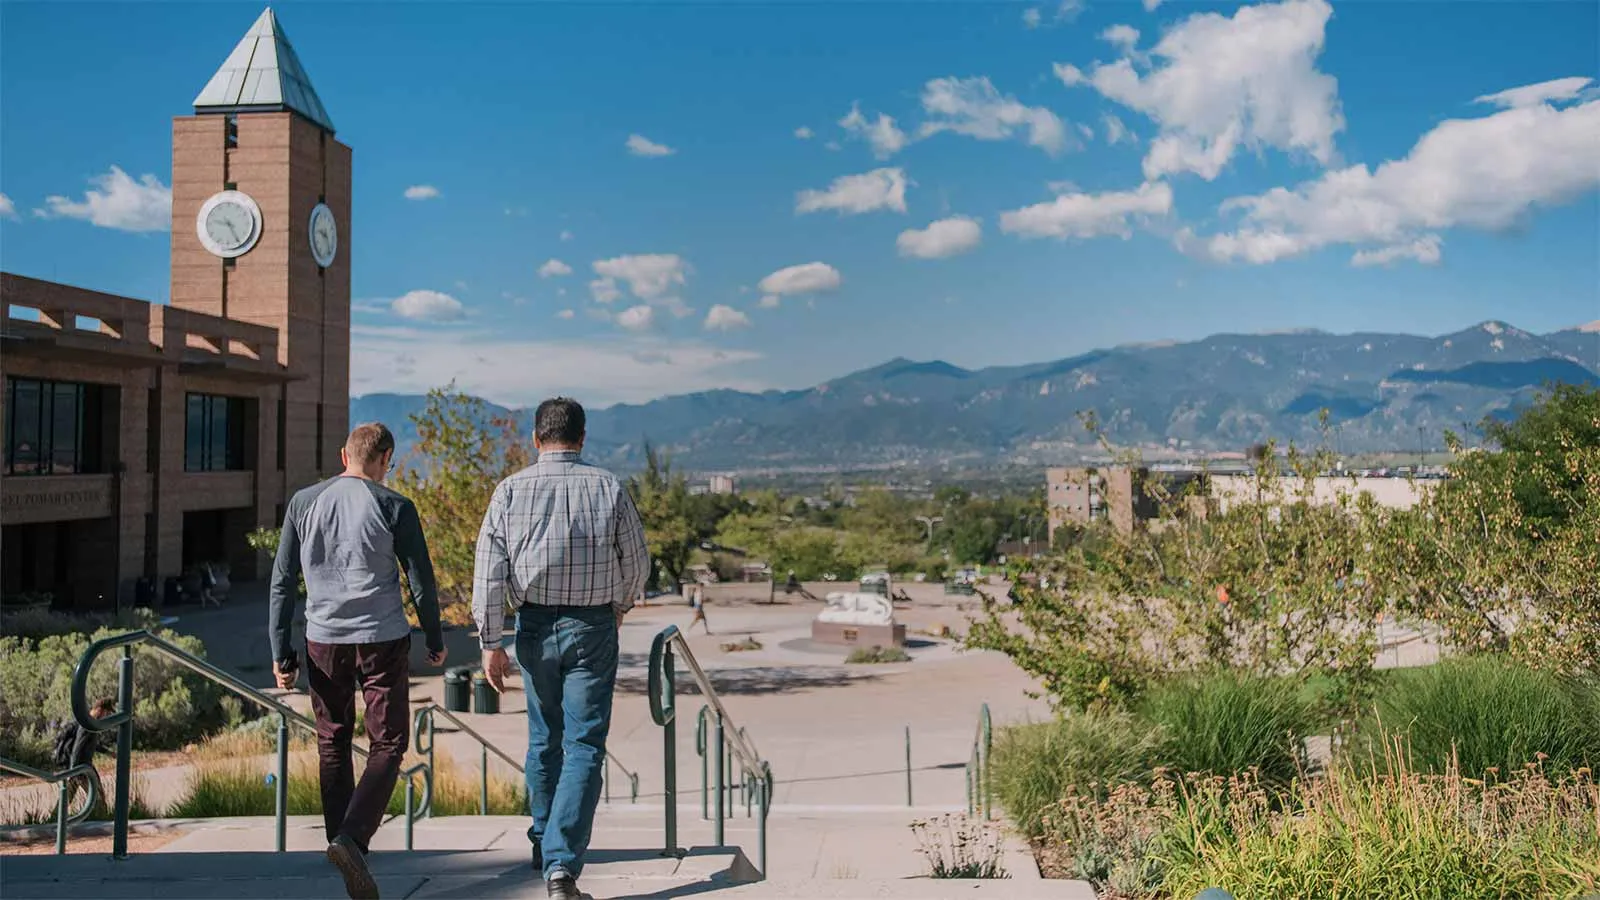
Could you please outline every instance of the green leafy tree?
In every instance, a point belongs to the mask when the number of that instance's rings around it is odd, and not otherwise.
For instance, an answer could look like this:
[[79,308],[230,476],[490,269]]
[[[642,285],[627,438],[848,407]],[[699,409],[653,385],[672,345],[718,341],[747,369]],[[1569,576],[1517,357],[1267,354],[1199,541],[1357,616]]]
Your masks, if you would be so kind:
[[1005,651],[1026,671],[1041,679],[1050,698],[1062,708],[1082,708],[1097,702],[1120,704],[1139,696],[1153,682],[1173,675],[1228,669],[1264,675],[1325,673],[1337,679],[1350,697],[1369,688],[1376,647],[1372,624],[1384,603],[1360,568],[1363,549],[1380,521],[1369,499],[1324,506],[1312,502],[1313,479],[1329,461],[1290,449],[1286,475],[1269,456],[1257,460],[1255,473],[1263,498],[1203,517],[1184,514],[1198,485],[1169,493],[1157,481],[1152,490],[1163,513],[1160,524],[1121,532],[1100,525],[1062,547],[1040,566],[1019,565],[1018,605],[989,604],[968,635],[969,646]]
[[684,474],[673,472],[671,459],[646,443],[646,470],[628,480],[628,488],[643,522],[653,564],[652,581],[659,581],[663,576],[667,583],[676,585],[684,572],[701,537],[697,522],[702,520],[696,514]]
[[530,464],[530,446],[511,420],[492,416],[484,401],[461,392],[452,385],[429,392],[424,409],[411,417],[419,440],[390,480],[391,486],[414,501],[429,545],[442,604],[470,601],[477,535],[494,489],[502,479]]
[[1459,650],[1509,653],[1531,665],[1575,674],[1600,671],[1600,620],[1600,514],[1600,388],[1559,385],[1511,422],[1486,421],[1483,431],[1500,452],[1462,451],[1452,435],[1450,444],[1460,452],[1449,467],[1449,476],[1414,509],[1393,515],[1387,539],[1374,545],[1374,573],[1407,614],[1440,626],[1445,642]]

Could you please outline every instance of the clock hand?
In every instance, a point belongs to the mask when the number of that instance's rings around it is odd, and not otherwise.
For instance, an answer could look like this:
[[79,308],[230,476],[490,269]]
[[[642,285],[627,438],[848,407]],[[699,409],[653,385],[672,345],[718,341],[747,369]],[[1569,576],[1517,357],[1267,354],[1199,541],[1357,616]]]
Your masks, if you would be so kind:
[[224,219],[224,223],[229,231],[231,236],[235,242],[240,241],[236,230],[231,220]]

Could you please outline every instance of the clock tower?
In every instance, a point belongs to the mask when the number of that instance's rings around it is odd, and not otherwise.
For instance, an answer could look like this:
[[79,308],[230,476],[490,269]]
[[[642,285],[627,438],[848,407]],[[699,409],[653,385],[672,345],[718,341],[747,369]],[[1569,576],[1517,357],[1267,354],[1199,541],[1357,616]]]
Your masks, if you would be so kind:
[[340,470],[339,453],[348,431],[350,337],[351,149],[336,139],[334,125],[271,8],[264,11],[194,100],[195,115],[173,119],[171,263],[171,306],[271,327],[278,331],[278,362],[287,368],[290,380],[261,397],[258,422],[261,456],[275,455],[275,467],[262,458],[258,473],[281,472],[282,482],[258,487],[264,497],[285,498],[296,489]]

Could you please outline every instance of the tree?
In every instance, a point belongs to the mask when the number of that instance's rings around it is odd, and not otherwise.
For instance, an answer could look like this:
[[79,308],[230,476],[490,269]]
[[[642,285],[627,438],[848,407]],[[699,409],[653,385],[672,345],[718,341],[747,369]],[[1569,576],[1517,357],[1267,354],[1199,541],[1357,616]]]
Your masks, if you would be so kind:
[[1600,430],[1600,388],[1559,385],[1511,422],[1485,421],[1483,431],[1500,452],[1463,451],[1452,435],[1449,442],[1457,454],[1444,480],[1414,509],[1394,515],[1387,539],[1376,545],[1374,571],[1384,588],[1412,616],[1439,625],[1445,643],[1464,651],[1506,652],[1531,665],[1575,674],[1594,673],[1600,666],[1600,547]]
[[1096,525],[1063,545],[1038,567],[1026,562],[1015,567],[1017,606],[990,602],[968,635],[969,646],[1006,652],[1026,671],[1040,678],[1052,700],[1063,708],[1132,701],[1156,679],[1226,667],[1264,675],[1331,675],[1354,697],[1369,686],[1377,647],[1371,624],[1384,604],[1361,570],[1362,552],[1378,522],[1370,500],[1321,506],[1312,502],[1313,479],[1327,464],[1323,457],[1302,455],[1291,446],[1288,461],[1292,475],[1280,475],[1271,454],[1258,457],[1255,473],[1265,499],[1203,517],[1183,514],[1201,481],[1171,492],[1157,480],[1150,488],[1163,514],[1159,523],[1125,532]]
[[673,472],[670,458],[661,454],[647,442],[645,446],[646,467],[643,472],[629,479],[627,485],[645,527],[647,542],[653,563],[651,581],[657,581],[662,574],[669,584],[676,585],[687,567],[690,557],[701,538],[696,526],[686,479],[682,474]]
[[492,416],[482,400],[460,392],[452,385],[429,392],[424,409],[411,417],[419,440],[391,480],[394,488],[414,501],[429,545],[442,604],[470,601],[477,537],[493,491],[501,480],[530,464],[530,448],[511,420]]

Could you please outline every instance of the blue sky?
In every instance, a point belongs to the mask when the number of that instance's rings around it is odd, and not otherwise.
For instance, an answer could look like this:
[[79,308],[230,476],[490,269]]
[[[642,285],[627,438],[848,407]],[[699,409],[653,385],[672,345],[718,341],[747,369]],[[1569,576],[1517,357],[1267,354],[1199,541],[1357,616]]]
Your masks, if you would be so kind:
[[[1118,343],[1302,327],[1443,334],[1493,317],[1539,333],[1600,319],[1600,44],[1600,8],[1590,2],[1286,2],[1251,4],[1050,3],[284,3],[274,8],[355,161],[353,391],[415,391],[450,380],[502,402],[527,402],[561,389],[602,404],[712,387],[800,387],[901,355],[974,366],[1047,360]],[[1,3],[0,17],[0,263],[7,270],[164,302],[170,241],[163,204],[170,177],[170,127],[261,11],[257,3]]]

